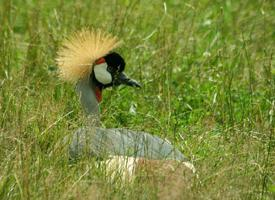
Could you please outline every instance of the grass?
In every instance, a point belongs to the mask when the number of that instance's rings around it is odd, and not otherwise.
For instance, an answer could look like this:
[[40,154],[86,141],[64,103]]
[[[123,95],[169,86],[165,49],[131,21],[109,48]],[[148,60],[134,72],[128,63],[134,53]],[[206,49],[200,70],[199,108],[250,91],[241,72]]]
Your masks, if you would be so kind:
[[134,199],[156,199],[158,190],[146,183],[123,186],[118,182],[114,184],[110,183],[102,171],[95,168],[95,161],[87,158],[74,164],[68,163],[67,146],[62,145],[63,138],[84,124],[85,119],[72,85],[60,82],[57,77],[54,61],[58,47],[64,37],[73,31],[85,26],[102,28],[122,38],[125,44],[118,50],[125,58],[127,63],[126,72],[143,84],[143,88],[139,90],[123,87],[105,91],[101,108],[102,127],[126,127],[137,130],[141,130],[170,139],[195,165],[198,173],[188,190],[179,187],[160,196],[165,199],[172,193],[182,193],[182,199],[275,199],[275,74],[274,47],[275,5],[273,1],[247,0],[238,1],[228,0],[175,1],[115,0],[110,1],[70,0],[37,1],[33,0],[5,0],[0,3],[0,160],[0,199]]

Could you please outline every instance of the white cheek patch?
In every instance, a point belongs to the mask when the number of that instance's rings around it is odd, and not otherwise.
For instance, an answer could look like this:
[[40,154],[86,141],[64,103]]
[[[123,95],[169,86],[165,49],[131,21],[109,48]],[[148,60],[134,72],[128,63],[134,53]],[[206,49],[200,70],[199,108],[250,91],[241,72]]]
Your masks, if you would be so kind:
[[111,74],[107,71],[107,63],[102,63],[94,66],[94,71],[95,77],[97,80],[98,81],[103,84],[108,84],[112,82],[112,78]]

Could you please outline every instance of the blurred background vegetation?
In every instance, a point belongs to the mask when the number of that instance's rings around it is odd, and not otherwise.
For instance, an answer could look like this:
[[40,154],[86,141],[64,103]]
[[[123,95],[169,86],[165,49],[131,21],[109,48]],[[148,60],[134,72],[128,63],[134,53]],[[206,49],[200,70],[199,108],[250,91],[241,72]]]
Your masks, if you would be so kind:
[[85,124],[85,117],[74,91],[74,86],[60,81],[57,77],[55,58],[57,50],[63,39],[71,33],[84,27],[101,28],[123,39],[123,45],[117,50],[127,60],[126,72],[144,85],[141,90],[122,87],[105,91],[101,108],[102,127],[125,127],[136,130],[143,130],[170,140],[193,162],[197,169],[197,176],[191,184],[191,189],[177,188],[169,193],[180,193],[182,198],[189,197],[196,199],[275,199],[275,193],[275,63],[274,59],[275,17],[275,2],[271,0],[185,0],[150,1],[144,0],[112,0],[108,1],[90,0],[1,0],[0,5],[0,162],[0,199],[145,199],[168,198],[169,192],[160,197],[156,188],[147,187],[146,182],[127,186],[106,181],[107,177],[101,171],[96,169],[94,160],[85,159],[73,164],[68,162],[67,146],[62,144],[63,138]]

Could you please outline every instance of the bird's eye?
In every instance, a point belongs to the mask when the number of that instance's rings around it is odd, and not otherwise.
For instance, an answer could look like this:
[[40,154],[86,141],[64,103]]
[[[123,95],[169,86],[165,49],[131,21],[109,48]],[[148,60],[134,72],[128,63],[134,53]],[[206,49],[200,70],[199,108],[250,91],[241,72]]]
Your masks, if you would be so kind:
[[110,66],[108,66],[107,69],[108,72],[112,72],[113,70],[114,69]]

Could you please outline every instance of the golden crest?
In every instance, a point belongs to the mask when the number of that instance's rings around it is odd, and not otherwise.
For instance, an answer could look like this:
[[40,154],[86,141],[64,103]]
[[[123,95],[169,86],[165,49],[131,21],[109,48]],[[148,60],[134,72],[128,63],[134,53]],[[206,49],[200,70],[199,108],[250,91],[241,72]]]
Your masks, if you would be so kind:
[[117,37],[111,35],[100,30],[92,30],[82,29],[84,30],[73,33],[69,38],[64,41],[61,47],[57,53],[56,61],[59,69],[59,75],[62,80],[71,82],[75,82],[90,75],[93,67],[94,62],[98,59],[104,56],[117,47],[120,43]]

